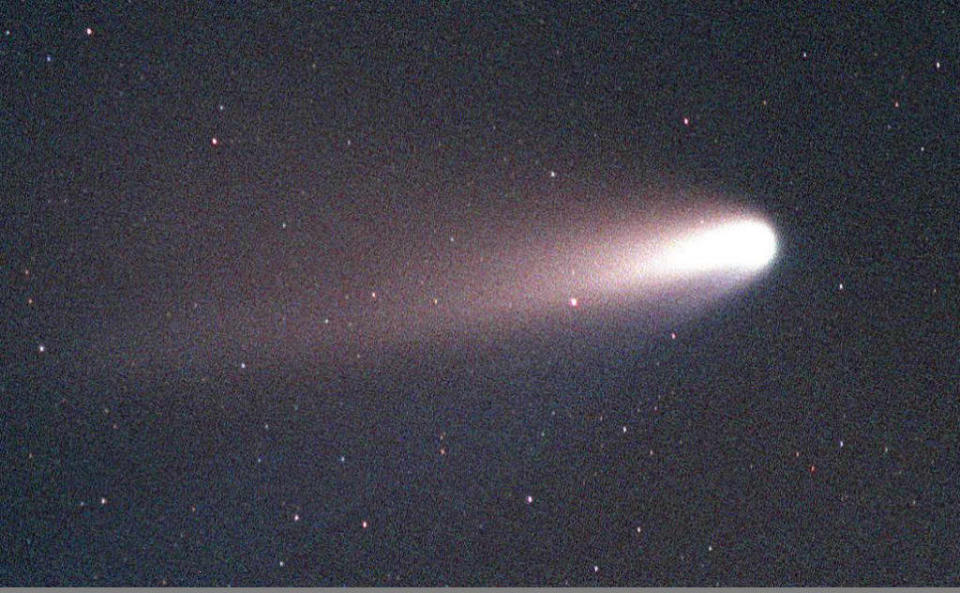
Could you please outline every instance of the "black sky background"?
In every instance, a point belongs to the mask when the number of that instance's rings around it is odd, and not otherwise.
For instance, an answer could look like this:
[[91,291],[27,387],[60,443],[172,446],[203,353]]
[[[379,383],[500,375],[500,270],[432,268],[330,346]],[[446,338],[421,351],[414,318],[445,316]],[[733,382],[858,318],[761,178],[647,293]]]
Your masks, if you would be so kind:
[[[958,414],[958,15],[951,3],[796,10],[779,6],[499,3],[486,8],[463,4],[51,4],[7,3],[0,11],[0,263],[4,281],[0,371],[3,483],[0,582],[5,585],[828,585],[956,585],[960,577]],[[450,321],[442,334],[402,338],[406,321],[434,313],[460,320],[468,310],[430,301],[479,283],[491,252],[527,256],[565,233],[616,224],[690,198],[760,211],[778,230],[781,252],[768,272],[709,307],[671,317],[649,302],[577,318],[565,309],[461,331]]]

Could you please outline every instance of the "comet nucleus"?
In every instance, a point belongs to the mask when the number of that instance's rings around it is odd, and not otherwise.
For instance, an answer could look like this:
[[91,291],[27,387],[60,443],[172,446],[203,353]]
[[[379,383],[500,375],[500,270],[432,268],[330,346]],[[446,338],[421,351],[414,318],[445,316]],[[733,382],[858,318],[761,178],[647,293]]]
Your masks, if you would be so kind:
[[777,241],[775,233],[769,224],[758,220],[740,220],[722,224],[704,229],[700,228],[681,237],[671,243],[659,261],[658,267],[662,273],[686,275],[692,273],[705,273],[718,271],[749,272],[763,269],[774,257],[777,250]]

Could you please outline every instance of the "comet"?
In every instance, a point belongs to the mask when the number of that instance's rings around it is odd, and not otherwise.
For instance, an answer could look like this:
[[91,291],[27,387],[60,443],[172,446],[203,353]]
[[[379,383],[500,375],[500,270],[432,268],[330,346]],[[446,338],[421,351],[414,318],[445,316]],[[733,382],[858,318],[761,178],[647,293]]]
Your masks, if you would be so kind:
[[188,364],[230,364],[247,373],[253,361],[311,365],[316,359],[357,361],[357,355],[405,351],[409,345],[518,335],[549,336],[552,330],[591,327],[590,332],[600,336],[606,327],[642,331],[709,313],[709,307],[757,280],[777,257],[778,239],[775,230],[762,214],[708,201],[650,201],[652,205],[624,213],[610,211],[553,213],[549,216],[511,219],[505,215],[498,225],[461,230],[456,242],[432,245],[433,235],[400,234],[395,240],[398,249],[380,249],[376,266],[361,258],[317,258],[302,283],[293,278],[282,292],[251,275],[231,274],[208,286],[209,293],[189,300],[209,303],[209,313],[173,326],[169,333],[145,336],[153,349],[182,362],[181,344],[193,344]]

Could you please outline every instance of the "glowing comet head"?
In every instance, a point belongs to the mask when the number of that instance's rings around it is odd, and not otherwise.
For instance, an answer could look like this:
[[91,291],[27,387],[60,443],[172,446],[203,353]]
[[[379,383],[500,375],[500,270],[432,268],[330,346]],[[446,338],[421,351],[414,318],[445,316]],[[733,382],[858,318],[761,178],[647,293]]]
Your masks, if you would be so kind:
[[766,223],[756,220],[740,220],[705,229],[695,231],[672,242],[658,263],[660,272],[668,275],[727,271],[738,272],[748,272],[760,270],[768,264],[776,254],[777,242],[773,229]]

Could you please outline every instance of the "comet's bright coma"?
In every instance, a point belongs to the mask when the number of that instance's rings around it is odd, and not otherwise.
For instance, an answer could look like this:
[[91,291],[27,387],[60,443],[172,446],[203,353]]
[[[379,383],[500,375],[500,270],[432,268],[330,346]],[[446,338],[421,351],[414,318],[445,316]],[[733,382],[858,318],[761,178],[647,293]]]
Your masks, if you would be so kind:
[[776,256],[777,246],[776,236],[770,225],[758,220],[742,220],[726,223],[705,229],[698,229],[679,238],[672,242],[658,262],[658,269],[664,274],[677,274],[704,273],[718,271],[756,271],[765,267]]

